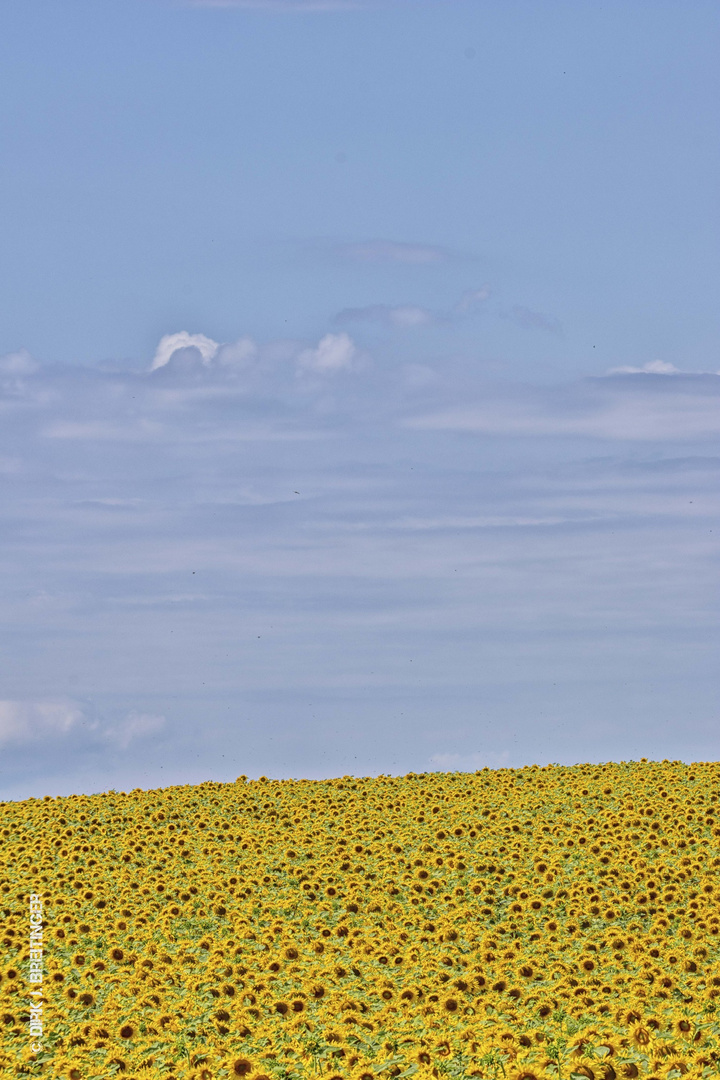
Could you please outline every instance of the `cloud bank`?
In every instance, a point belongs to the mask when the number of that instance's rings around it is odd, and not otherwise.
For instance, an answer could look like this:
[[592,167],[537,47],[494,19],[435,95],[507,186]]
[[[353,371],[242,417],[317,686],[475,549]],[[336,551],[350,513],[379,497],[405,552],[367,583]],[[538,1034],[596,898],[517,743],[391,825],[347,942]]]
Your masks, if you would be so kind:
[[720,376],[647,367],[547,386],[485,381],[475,362],[440,356],[409,361],[391,348],[371,356],[345,331],[322,333],[313,340],[221,340],[192,328],[165,334],[155,351],[137,363],[73,368],[37,362],[21,349],[0,360],[0,552],[5,667],[0,716],[5,796],[239,775],[324,775],[645,756],[712,756],[717,615],[708,586],[716,560]]

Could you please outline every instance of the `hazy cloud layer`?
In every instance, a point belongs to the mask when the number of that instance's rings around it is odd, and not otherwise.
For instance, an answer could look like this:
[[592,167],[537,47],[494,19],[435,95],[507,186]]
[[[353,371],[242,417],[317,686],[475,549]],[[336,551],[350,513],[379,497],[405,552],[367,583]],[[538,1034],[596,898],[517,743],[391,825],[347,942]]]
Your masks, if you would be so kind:
[[720,433],[720,376],[689,376],[669,381],[663,376],[649,380],[646,368],[639,380],[629,375],[605,380],[586,380],[568,388],[499,394],[433,414],[421,415],[407,421],[408,426],[427,429],[464,431],[485,434],[525,436],[577,436],[595,439],[660,442],[717,438]]
[[6,794],[165,782],[240,774],[312,775],[642,756],[712,756],[716,609],[708,584],[715,574],[720,376],[644,369],[548,387],[483,382],[472,363],[444,360],[412,363],[367,355],[345,331],[308,340],[218,342],[194,329],[166,334],[154,354],[135,366],[72,368],[39,364],[21,350],[0,360],[0,513],[4,671],[0,719]]

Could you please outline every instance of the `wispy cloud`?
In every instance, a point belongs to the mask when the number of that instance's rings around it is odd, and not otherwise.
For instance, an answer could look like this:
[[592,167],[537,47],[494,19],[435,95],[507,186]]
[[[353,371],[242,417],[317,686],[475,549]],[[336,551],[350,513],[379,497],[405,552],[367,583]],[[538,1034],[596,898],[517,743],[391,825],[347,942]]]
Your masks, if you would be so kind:
[[462,315],[468,314],[473,312],[484,306],[490,297],[492,292],[489,284],[485,283],[481,288],[466,290],[453,308],[454,313]]
[[433,314],[426,308],[415,305],[404,305],[390,306],[382,304],[376,304],[363,307],[351,308],[345,308],[336,315],[334,321],[340,323],[375,323],[398,328],[410,328],[427,325],[434,320]]
[[441,246],[407,242],[393,241],[380,239],[375,240],[337,245],[335,250],[338,255],[347,260],[363,263],[392,264],[400,264],[420,266],[437,264],[455,261],[466,257],[455,251]]
[[720,434],[720,376],[686,377],[674,384],[674,393],[664,393],[667,388],[649,380],[640,384],[614,380],[587,380],[572,387],[553,392],[519,388],[515,395],[500,394],[493,398],[406,419],[407,426],[421,429],[464,431],[487,435],[525,436],[576,436],[609,440],[645,441],[688,440],[713,437]]
[[342,310],[334,317],[334,321],[341,324],[362,323],[374,323],[397,329],[411,329],[439,323],[449,323],[476,313],[484,307],[491,294],[489,286],[485,285],[480,288],[465,291],[457,302],[449,310],[433,311],[423,306],[411,303],[398,305],[376,304],[359,307],[349,307]]
[[609,369],[607,375],[628,374],[643,374],[664,375],[681,374],[680,370],[671,363],[656,360],[644,363],[641,367],[631,366],[620,366]]
[[161,715],[141,713],[133,710],[118,723],[105,728],[102,733],[103,737],[110,743],[125,751],[133,743],[139,740],[144,740],[160,733],[166,725],[166,718]]
[[38,362],[33,358],[27,349],[23,348],[4,355],[0,357],[0,374],[5,375],[26,375],[31,374],[38,370],[40,366]]
[[122,441],[127,442],[145,441],[162,436],[163,428],[160,423],[145,418],[141,418],[121,424],[117,424],[103,420],[55,421],[40,431],[43,437],[55,439],[74,440]]
[[554,334],[561,334],[562,326],[558,320],[545,314],[530,309],[521,305],[515,305],[508,311],[503,313],[505,317],[523,330],[538,330]]

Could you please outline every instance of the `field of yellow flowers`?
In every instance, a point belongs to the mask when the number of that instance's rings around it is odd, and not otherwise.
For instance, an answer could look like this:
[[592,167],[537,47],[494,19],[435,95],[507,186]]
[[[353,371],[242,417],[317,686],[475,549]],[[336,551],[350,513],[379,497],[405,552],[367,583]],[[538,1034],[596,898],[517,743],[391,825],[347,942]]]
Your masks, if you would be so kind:
[[[3,955],[0,984],[0,1075],[42,1076],[52,1080],[212,1080],[239,1077],[255,1080],[483,1077],[489,1080],[666,1080],[715,1076],[720,1070],[720,824],[717,819],[720,765],[645,762],[318,781],[238,781],[1,804]],[[45,919],[42,1050],[28,1035],[28,896],[42,894]]]

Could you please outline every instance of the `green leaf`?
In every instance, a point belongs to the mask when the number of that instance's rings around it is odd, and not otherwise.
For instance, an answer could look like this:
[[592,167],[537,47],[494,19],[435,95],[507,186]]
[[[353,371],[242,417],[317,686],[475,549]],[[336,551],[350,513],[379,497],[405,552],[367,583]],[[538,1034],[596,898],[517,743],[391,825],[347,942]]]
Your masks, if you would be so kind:
[[378,1075],[390,1068],[396,1065],[402,1064],[406,1060],[404,1056],[398,1056],[387,1060],[381,1063],[381,1065],[375,1069],[376,1074]]

